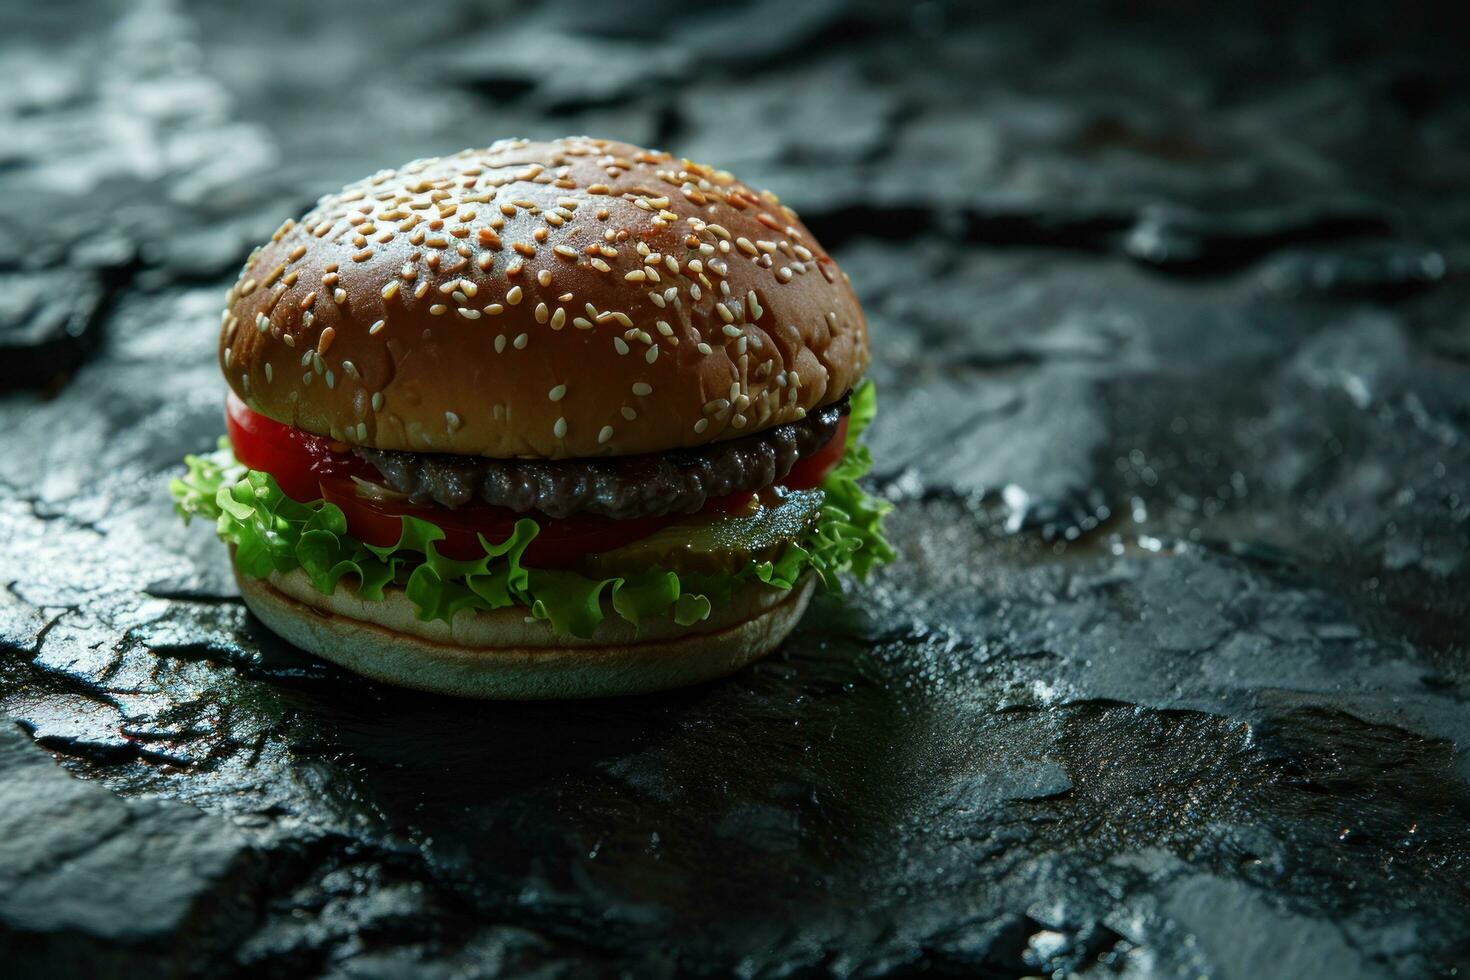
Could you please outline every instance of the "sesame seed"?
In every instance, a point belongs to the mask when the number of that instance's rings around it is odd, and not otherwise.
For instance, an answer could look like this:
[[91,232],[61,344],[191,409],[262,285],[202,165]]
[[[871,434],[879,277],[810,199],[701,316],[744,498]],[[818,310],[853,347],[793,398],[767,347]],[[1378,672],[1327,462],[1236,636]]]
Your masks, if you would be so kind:
[[701,342],[696,346],[699,352],[704,355],[710,355],[712,352],[712,347],[707,343]]
[[623,406],[620,411],[624,419],[628,421],[632,421],[636,420],[637,416],[636,410],[629,406]]
[[346,290],[340,287],[334,290],[333,295],[334,302],[339,305],[345,304],[347,300],[347,295]]
[[793,277],[792,269],[782,266],[776,273],[778,279],[783,282],[790,282]]
[[641,270],[632,270],[625,274],[624,279],[627,281],[641,282],[646,280],[647,278],[646,274]]
[[546,303],[542,302],[537,304],[535,311],[535,318],[537,322],[543,324],[548,322],[550,314],[549,308]]
[[469,319],[478,319],[482,316],[480,311],[469,307],[458,307],[457,312],[460,316]]
[[456,430],[461,424],[461,419],[454,411],[445,411],[445,417],[447,425],[450,430]]
[[228,369],[231,365],[233,357],[232,348],[226,347],[223,352],[223,362],[226,369]]
[[724,328],[726,334],[730,336],[737,336],[739,332],[738,328],[732,329],[731,325],[735,318],[733,314],[726,304],[722,303],[716,303],[715,308],[721,319],[725,321],[726,326]]
[[567,423],[565,417],[559,417],[554,424],[553,429],[553,433],[557,439],[561,439],[565,437],[567,433]]
[[613,426],[606,425],[598,432],[598,444],[605,444],[612,439],[614,432]]
[[583,317],[577,317],[573,319],[574,326],[580,329],[590,329],[595,325],[590,321]]
[[559,244],[553,247],[553,251],[557,254],[566,258],[574,259],[578,256],[576,250],[568,246]]
[[693,424],[693,429],[696,434],[701,434],[707,430],[710,421],[706,418],[700,418]]
[[737,413],[731,418],[731,423],[735,429],[743,429],[747,423],[746,417],[742,414]]
[[659,348],[655,346],[650,347],[645,356],[646,363],[653,364],[657,360],[659,352]]
[[529,338],[527,333],[520,333],[514,340],[512,346],[518,350],[523,350],[527,346]]
[[548,394],[548,398],[553,402],[559,402],[564,398],[567,392],[567,386],[564,384],[559,384],[551,388]]
[[445,304],[436,304],[429,306],[429,312],[434,316],[442,315],[447,312],[448,308]]
[[628,354],[630,349],[628,344],[620,337],[613,337],[613,344],[616,351],[619,355],[624,355]]
[[335,376],[332,370],[329,369],[325,371],[325,381],[329,389],[335,389]]
[[370,335],[375,335],[381,331],[386,325],[386,321],[381,319],[374,322],[368,331]]
[[590,260],[590,264],[597,270],[604,273],[611,272],[611,268],[606,262],[599,258],[594,258]]
[[329,325],[321,333],[318,340],[317,350],[319,354],[325,354],[332,344],[335,338],[335,329]]
[[562,330],[566,321],[566,314],[564,308],[558,307],[551,316],[551,325],[554,330]]
[[522,290],[520,286],[513,286],[506,294],[505,299],[507,304],[511,305],[515,305],[519,304],[522,298]]
[[550,287],[552,283],[552,276],[549,270],[543,269],[537,273],[537,282],[543,287]]
[[400,289],[400,282],[397,280],[391,280],[381,288],[381,294],[384,301],[393,299],[398,293]]
[[632,393],[636,396],[646,396],[651,394],[653,390],[651,385],[644,382],[636,382],[631,387]]
[[373,249],[367,248],[353,254],[352,259],[355,262],[362,262],[371,258],[373,254]]
[[494,345],[494,349],[497,354],[502,353],[506,346],[506,338],[502,333],[495,338]]
[[381,391],[373,393],[371,400],[371,404],[374,411],[380,411],[382,407],[384,398],[383,393]]
[[499,315],[504,312],[504,308],[503,304],[493,303],[484,307],[483,310],[486,314],[493,316]]
[[[740,328],[732,324],[727,323],[722,329],[724,334],[728,337],[733,338],[742,336],[742,332]],[[722,309],[724,307],[718,307]]]
[[270,320],[262,313],[258,313],[256,317],[256,324],[257,330],[261,333],[266,333],[270,326]]
[[356,435],[359,442],[366,440],[367,434],[367,428],[365,422],[359,422],[356,427]]

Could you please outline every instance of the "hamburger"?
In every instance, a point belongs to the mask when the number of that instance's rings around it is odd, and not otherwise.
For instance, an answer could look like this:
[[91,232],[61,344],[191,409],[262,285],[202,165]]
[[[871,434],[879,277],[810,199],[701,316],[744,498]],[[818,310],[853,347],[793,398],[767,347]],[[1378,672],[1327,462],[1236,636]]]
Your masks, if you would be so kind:
[[724,675],[775,649],[795,626],[813,593],[894,556],[880,529],[887,505],[859,488],[870,459],[857,439],[875,411],[865,320],[848,280],[788,206],[721,170],[618,142],[576,137],[552,142],[507,141],[382,172],[326,197],[252,253],[225,297],[218,358],[227,383],[225,436],[214,453],[186,458],[187,473],[170,484],[179,514],[210,518],[228,549],[244,602],[261,622],[294,645],[370,677],[422,690],[491,698],[600,696],[666,688]]

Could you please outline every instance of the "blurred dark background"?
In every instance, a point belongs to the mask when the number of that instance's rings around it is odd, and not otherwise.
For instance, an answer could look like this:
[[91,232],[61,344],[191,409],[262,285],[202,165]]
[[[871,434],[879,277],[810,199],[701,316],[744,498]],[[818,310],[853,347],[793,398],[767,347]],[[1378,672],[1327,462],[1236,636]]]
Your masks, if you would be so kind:
[[[0,960],[25,975],[480,976],[506,975],[1455,977],[1470,963],[1470,679],[1465,638],[1470,615],[1470,7],[1464,4],[1062,4],[794,2],[207,4],[117,1],[0,6],[0,716]],[[385,689],[342,674],[280,644],[245,613],[209,528],[178,526],[163,487],[184,453],[209,448],[221,427],[215,333],[224,290],[251,246],[323,194],[376,169],[508,136],[625,138],[722,166],[792,203],[852,277],[869,313],[882,410],[870,436],[902,560],[868,584],[820,601],[782,652],[727,682],[665,696],[570,705],[467,704]]]

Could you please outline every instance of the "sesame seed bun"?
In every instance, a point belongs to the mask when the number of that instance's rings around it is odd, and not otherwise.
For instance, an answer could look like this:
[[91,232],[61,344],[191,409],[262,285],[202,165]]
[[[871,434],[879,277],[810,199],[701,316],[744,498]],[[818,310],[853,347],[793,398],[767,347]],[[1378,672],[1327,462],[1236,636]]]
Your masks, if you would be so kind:
[[254,253],[229,291],[220,342],[220,362],[231,388],[256,411],[301,429],[372,448],[504,457],[572,458],[656,452],[741,437],[794,419],[849,392],[870,358],[864,316],[846,278],[792,211],[770,193],[754,191],[722,171],[622,143],[574,137],[549,143],[508,141],[383,172],[325,198],[299,221],[288,221]]
[[814,581],[809,575],[789,592],[754,583],[714,610],[708,620],[687,629],[664,619],[645,623],[637,630],[614,615],[603,620],[590,640],[555,635],[544,621],[527,622],[524,608],[459,612],[451,623],[419,621],[403,591],[390,588],[384,601],[366,601],[344,586],[328,597],[316,592],[303,572],[297,570],[259,580],[236,574],[244,602],[268,628],[295,645],[367,677],[404,687],[464,697],[504,699],[575,698],[624,695],[674,688],[725,676],[774,650],[791,631],[809,603]]

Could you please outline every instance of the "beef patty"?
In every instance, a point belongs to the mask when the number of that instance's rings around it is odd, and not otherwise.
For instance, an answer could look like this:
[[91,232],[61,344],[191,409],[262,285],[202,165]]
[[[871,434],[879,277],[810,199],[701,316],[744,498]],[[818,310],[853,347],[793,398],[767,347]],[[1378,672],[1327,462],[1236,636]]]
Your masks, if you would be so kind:
[[520,512],[537,511],[557,519],[584,513],[618,519],[696,512],[710,499],[763,488],[785,477],[799,458],[812,454],[830,441],[850,407],[846,396],[839,402],[810,411],[803,419],[738,439],[664,453],[593,459],[555,460],[498,459],[447,454],[428,454],[360,448],[354,451],[381,472],[387,485],[419,505],[432,502],[452,509],[476,501]]

